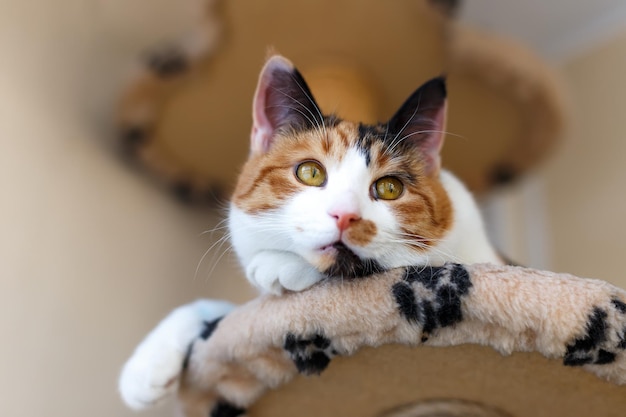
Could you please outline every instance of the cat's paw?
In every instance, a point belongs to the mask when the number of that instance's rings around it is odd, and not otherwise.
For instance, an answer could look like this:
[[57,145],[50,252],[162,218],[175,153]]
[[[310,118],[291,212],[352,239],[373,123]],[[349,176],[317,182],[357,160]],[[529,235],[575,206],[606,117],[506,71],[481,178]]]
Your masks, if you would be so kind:
[[151,331],[135,350],[133,354],[123,367],[119,381],[119,390],[124,401],[129,407],[138,410],[155,405],[178,389],[179,381],[184,361],[190,344],[201,334],[205,322],[212,321],[225,315],[233,309],[234,305],[225,301],[200,300],[175,309]]
[[313,285],[325,277],[301,257],[292,253],[273,251],[262,251],[256,255],[248,264],[246,268],[246,274],[249,280],[257,287],[266,292],[277,294],[281,294],[284,289],[295,291],[301,291]]

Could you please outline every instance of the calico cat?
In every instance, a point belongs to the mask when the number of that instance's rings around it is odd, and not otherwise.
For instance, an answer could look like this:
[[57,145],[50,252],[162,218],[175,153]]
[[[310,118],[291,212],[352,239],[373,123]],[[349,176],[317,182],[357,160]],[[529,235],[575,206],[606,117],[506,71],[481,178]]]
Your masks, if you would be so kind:
[[466,263],[483,262],[502,263],[488,241],[479,211],[471,195],[457,178],[441,168],[440,153],[445,133],[446,87],[444,78],[435,78],[425,83],[411,95],[388,122],[372,125],[344,121],[332,115],[323,115],[304,79],[292,63],[277,54],[267,61],[260,75],[254,98],[250,156],[243,168],[234,192],[229,213],[229,227],[233,246],[244,268],[249,281],[262,291],[279,294],[284,290],[301,291],[324,279],[348,279],[361,277],[392,268],[410,265],[440,265],[448,261]]
[[[446,90],[444,78],[434,78],[415,91],[387,123],[372,125],[350,122],[322,114],[302,76],[286,58],[275,56],[268,60],[261,73],[254,98],[250,156],[243,168],[234,192],[229,213],[229,226],[232,243],[251,282],[262,291],[278,294],[286,290],[301,291],[324,279],[355,279],[396,267],[422,265],[440,265],[448,261],[467,263],[483,262],[502,263],[487,239],[479,211],[470,193],[453,175],[441,169],[440,152],[445,132]],[[125,365],[120,378],[120,393],[130,407],[140,409],[155,403],[177,390],[190,344],[207,323],[215,323],[234,308],[232,304],[213,300],[199,300],[175,310],[146,337]]]

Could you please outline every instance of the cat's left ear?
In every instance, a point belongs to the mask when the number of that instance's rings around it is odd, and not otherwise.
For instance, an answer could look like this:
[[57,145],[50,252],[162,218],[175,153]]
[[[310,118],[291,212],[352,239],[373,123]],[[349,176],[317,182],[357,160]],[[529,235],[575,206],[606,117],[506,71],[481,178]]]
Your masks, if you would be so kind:
[[388,131],[394,135],[389,136],[395,143],[399,140],[417,148],[425,164],[426,175],[433,176],[438,174],[441,164],[440,152],[445,134],[446,112],[446,85],[444,77],[437,77],[425,83],[411,95],[388,122]]

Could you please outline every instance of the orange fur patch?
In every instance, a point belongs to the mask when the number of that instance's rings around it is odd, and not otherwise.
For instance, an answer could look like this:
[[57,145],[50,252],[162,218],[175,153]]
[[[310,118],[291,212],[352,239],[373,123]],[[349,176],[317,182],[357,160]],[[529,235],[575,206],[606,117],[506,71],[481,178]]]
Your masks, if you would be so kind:
[[278,136],[267,153],[259,155],[252,155],[244,165],[233,195],[233,202],[238,207],[251,214],[278,208],[292,195],[307,186],[300,183],[294,176],[294,171],[297,164],[307,159],[318,160],[323,164],[325,160],[332,159],[340,162],[348,148],[356,142],[356,126],[352,123],[342,122],[334,127],[326,127],[326,137],[323,132],[318,130],[294,133],[283,133]]
[[386,152],[383,143],[375,143],[370,149],[372,159],[371,168],[376,179],[394,173],[404,173],[412,177],[412,181],[403,178],[404,190],[403,195],[396,200],[387,201],[391,208],[395,212],[407,240],[414,240],[417,244],[413,247],[418,251],[427,250],[424,246],[431,246],[441,239],[452,226],[453,222],[453,211],[451,202],[437,175],[433,176],[425,176],[423,164],[418,155],[409,155],[405,158],[393,158]]
[[373,221],[364,219],[360,219],[352,223],[346,231],[346,237],[348,241],[352,244],[359,246],[365,246],[371,242],[376,235],[377,231],[377,226]]
[[[438,179],[426,177],[421,177],[416,185],[410,186],[407,198],[398,199],[393,209],[399,216],[404,232],[408,234],[407,238],[414,239],[418,242],[428,246],[436,244],[450,228],[453,222],[453,212],[451,202],[444,188]],[[417,245],[416,250],[421,250]]]
[[328,253],[330,254],[325,254],[320,257],[319,260],[316,261],[314,266],[320,271],[324,271],[328,269],[335,263],[336,259],[336,254],[334,253]]

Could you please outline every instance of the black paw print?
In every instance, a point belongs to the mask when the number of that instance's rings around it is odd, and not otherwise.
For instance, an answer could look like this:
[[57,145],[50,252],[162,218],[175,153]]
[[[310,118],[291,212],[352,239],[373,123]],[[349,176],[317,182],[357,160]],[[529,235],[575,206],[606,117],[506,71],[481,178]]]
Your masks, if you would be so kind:
[[288,333],[285,338],[284,349],[289,352],[290,356],[297,368],[298,372],[309,375],[314,374],[320,374],[328,365],[331,359],[336,353],[331,347],[331,341],[320,334],[316,334],[309,338],[302,337],[298,337],[292,333]]
[[155,51],[147,57],[147,67],[159,76],[165,78],[178,75],[182,73],[188,69],[189,63],[183,51],[177,48],[171,47],[167,47]]
[[469,293],[469,289],[472,285],[469,274],[461,264],[447,264],[441,267],[410,267],[406,269],[403,279],[392,286],[392,292],[397,304],[400,314],[409,321],[422,326],[422,342],[427,341],[431,333],[438,328],[446,327],[462,321],[462,297]]
[[607,308],[594,307],[588,318],[585,330],[585,334],[577,338],[567,346],[563,361],[565,366],[580,366],[589,364],[604,365],[614,363],[618,353],[626,349],[626,304],[615,297]]

